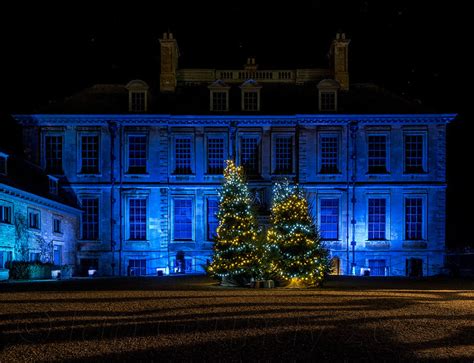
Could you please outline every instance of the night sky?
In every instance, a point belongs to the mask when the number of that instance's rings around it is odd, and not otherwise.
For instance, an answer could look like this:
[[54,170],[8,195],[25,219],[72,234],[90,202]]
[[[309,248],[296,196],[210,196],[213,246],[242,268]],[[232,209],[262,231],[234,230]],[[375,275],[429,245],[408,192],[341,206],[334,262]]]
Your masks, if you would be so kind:
[[435,2],[431,1],[354,0],[350,1],[295,1],[279,3],[275,1],[199,1],[179,2],[169,1],[127,2],[122,5],[118,2],[53,2],[34,4],[17,2],[12,6],[0,5],[3,17],[0,26],[4,86],[0,112],[2,127],[0,146],[6,149],[20,149],[17,133],[8,115],[13,112],[30,112],[40,105],[67,96],[95,83],[124,82],[136,78],[150,79],[159,77],[159,38],[164,31],[171,30],[177,38],[181,53],[180,66],[241,66],[248,56],[255,56],[262,68],[271,67],[326,66],[329,44],[338,30],[344,31],[352,39],[349,58],[351,82],[372,82],[425,104],[437,112],[452,112],[460,114],[457,121],[450,126],[448,136],[448,241],[451,246],[474,244],[474,239],[468,227],[474,219],[472,203],[471,177],[466,177],[466,171],[473,167],[471,146],[474,127],[468,109],[466,88],[472,72],[468,67],[474,64],[468,54],[472,48],[468,35],[469,11],[462,1]]

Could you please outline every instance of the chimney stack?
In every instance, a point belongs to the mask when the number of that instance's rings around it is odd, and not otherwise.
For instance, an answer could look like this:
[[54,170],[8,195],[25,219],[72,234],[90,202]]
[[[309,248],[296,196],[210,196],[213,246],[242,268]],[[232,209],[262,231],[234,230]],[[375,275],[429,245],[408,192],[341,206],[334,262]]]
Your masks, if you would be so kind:
[[175,92],[177,84],[176,74],[178,63],[178,58],[179,54],[177,42],[173,37],[173,33],[169,32],[165,32],[160,40],[161,60],[160,87],[160,92]]
[[333,40],[330,53],[332,57],[332,64],[334,75],[335,80],[339,82],[342,90],[346,91],[349,90],[349,81],[348,58],[348,47],[351,39],[346,39],[346,34],[337,32],[336,35],[335,40]]

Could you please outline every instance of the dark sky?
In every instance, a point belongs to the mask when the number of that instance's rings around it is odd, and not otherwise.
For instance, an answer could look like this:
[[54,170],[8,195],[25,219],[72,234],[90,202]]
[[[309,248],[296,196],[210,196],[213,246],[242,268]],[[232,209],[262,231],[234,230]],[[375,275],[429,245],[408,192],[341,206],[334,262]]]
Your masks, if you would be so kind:
[[[408,1],[378,0],[284,1],[185,1],[160,1],[137,2],[69,1],[16,2],[12,5],[1,4],[0,33],[4,90],[3,100],[0,104],[0,113],[3,131],[12,129],[8,115],[12,112],[26,112],[50,100],[66,96],[94,83],[124,81],[137,77],[148,79],[159,76],[159,38],[164,30],[172,30],[178,40],[181,53],[180,64],[196,66],[241,66],[248,55],[255,55],[260,66],[325,66],[328,47],[336,32],[343,29],[351,39],[350,54],[351,82],[373,82],[432,106],[439,112],[455,112],[460,114],[459,120],[450,126],[448,143],[450,224],[450,238],[457,241],[468,240],[474,245],[468,226],[473,220],[472,211],[462,206],[469,194],[470,180],[465,178],[467,145],[471,145],[474,128],[468,115],[465,89],[473,62],[468,54],[472,47],[467,25],[472,21],[465,1]],[[20,143],[7,132],[0,132],[0,145],[6,148],[16,148]]]

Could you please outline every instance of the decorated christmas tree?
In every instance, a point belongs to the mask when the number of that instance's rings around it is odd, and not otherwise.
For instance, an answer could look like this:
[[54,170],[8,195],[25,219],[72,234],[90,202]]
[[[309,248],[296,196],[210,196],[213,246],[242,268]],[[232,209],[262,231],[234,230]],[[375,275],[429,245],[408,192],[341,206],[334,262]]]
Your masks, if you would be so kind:
[[302,192],[298,187],[290,186],[287,181],[275,184],[273,191],[273,196],[271,212],[271,226],[267,233],[268,250],[276,251],[277,258],[272,262],[271,270],[284,281],[293,286],[316,286],[321,284],[329,269],[327,250],[322,246],[319,234],[310,214],[307,200]]
[[218,278],[222,281],[241,285],[249,282],[251,278],[258,278],[260,274],[260,250],[258,246],[258,227],[252,204],[252,197],[246,183],[242,167],[235,166],[234,162],[229,160],[224,172],[225,179],[222,188],[219,193],[220,198],[217,216],[219,223],[214,245],[214,255],[213,260],[207,269],[209,274]]

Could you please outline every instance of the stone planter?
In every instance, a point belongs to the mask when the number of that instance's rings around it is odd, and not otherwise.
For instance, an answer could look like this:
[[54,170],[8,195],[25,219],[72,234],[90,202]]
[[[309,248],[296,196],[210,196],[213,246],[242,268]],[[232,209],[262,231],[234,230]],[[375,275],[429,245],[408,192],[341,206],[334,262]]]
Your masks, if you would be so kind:
[[9,269],[0,269],[0,281],[4,281],[9,279]]

